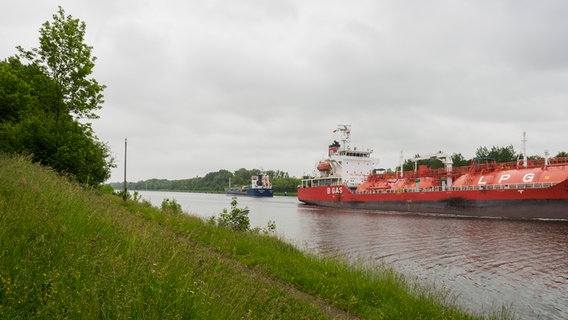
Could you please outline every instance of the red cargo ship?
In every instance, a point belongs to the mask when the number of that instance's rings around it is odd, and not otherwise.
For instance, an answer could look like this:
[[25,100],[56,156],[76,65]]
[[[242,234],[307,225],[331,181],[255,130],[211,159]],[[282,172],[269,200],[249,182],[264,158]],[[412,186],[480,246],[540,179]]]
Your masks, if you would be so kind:
[[436,158],[442,161],[444,168],[433,170],[421,165],[414,171],[400,171],[388,173],[380,169],[375,169],[379,160],[371,157],[372,150],[351,148],[349,144],[350,140],[350,125],[340,125],[336,130],[342,134],[341,143],[335,141],[329,147],[327,157],[318,163],[316,175],[303,179],[298,189],[298,200],[306,204],[330,207],[364,209],[459,216],[530,219],[551,219],[568,220],[568,158],[546,158],[538,160],[527,160],[523,145],[523,160],[510,163],[499,163],[489,159],[475,159],[470,166],[452,167],[451,157],[441,152],[422,158],[415,158],[415,164],[422,159]]

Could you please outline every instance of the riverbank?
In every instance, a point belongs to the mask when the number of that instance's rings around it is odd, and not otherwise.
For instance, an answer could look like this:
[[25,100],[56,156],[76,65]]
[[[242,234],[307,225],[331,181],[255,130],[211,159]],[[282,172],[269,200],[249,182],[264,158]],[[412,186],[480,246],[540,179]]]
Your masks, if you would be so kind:
[[[390,319],[480,319],[453,304],[451,294],[428,288],[420,288],[385,266],[369,268],[350,266],[338,259],[305,254],[294,247],[273,237],[251,233],[240,233],[217,227],[190,215],[169,214],[144,203],[129,201],[125,206],[118,197],[95,190],[86,190],[46,169],[19,158],[15,159],[0,155],[0,249],[0,318],[137,318],[258,319],[275,318],[316,319],[339,318]],[[487,317],[505,318],[507,311]]]

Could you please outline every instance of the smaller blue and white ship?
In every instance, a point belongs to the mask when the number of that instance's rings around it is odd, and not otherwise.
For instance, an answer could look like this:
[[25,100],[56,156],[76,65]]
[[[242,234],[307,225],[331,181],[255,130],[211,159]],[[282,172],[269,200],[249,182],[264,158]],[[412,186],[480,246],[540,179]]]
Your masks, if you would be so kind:
[[264,174],[257,175],[253,175],[251,178],[251,182],[250,186],[245,186],[234,188],[229,185],[229,187],[225,189],[226,194],[257,197],[273,197],[273,193],[272,186],[269,180],[269,176]]

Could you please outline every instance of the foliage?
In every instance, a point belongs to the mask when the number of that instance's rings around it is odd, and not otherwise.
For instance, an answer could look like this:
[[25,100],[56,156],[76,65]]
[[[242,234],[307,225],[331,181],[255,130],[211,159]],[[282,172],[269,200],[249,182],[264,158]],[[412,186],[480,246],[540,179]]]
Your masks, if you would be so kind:
[[114,189],[111,185],[107,184],[106,184],[99,186],[99,190],[103,192],[103,193],[112,194],[116,194]]
[[[11,123],[20,121],[24,114],[33,108],[37,108],[39,104],[37,97],[33,95],[33,88],[26,76],[27,70],[25,70],[20,61],[15,58],[11,58],[6,61],[0,62],[0,124],[5,123]],[[39,71],[38,75],[42,75]]]
[[[425,165],[431,169],[437,169],[445,167],[443,163],[440,159],[434,158],[424,159],[417,161],[417,165]],[[457,167],[469,165],[471,161],[465,159],[461,153],[455,153],[451,155],[452,165],[453,167]],[[406,159],[403,165],[403,171],[411,171],[415,170],[415,164],[414,159]],[[414,157],[417,158],[421,156],[417,153]],[[397,167],[396,170],[400,170],[400,167]]]
[[490,151],[487,147],[479,147],[476,152],[476,158],[486,158],[493,159],[497,162],[512,162],[517,160],[518,156],[514,150],[513,146],[511,145],[505,147],[499,147],[493,146]]
[[34,113],[16,123],[7,123],[0,125],[0,134],[3,138],[0,142],[0,149],[8,152],[26,154],[31,155],[33,160],[53,168],[62,173],[71,175],[80,182],[90,185],[98,185],[110,177],[110,170],[114,165],[113,160],[107,161],[110,156],[110,152],[107,145],[97,140],[92,131],[90,126],[80,124],[68,116],[58,122],[53,118],[39,110]]
[[297,187],[300,183],[300,179],[295,178],[293,177],[286,176],[284,177],[271,178],[271,182],[273,187],[273,191],[279,193],[289,193],[296,192]]
[[53,14],[53,22],[46,21],[40,30],[40,47],[26,50],[19,46],[20,57],[31,61],[33,65],[39,66],[57,85],[61,110],[57,109],[57,117],[61,114],[72,114],[80,118],[85,117],[91,119],[99,118],[93,111],[101,108],[104,101],[103,91],[105,87],[92,78],[88,78],[92,73],[96,57],[91,57],[92,47],[84,43],[86,24],[78,19],[73,19],[70,15],[66,16],[63,8],[59,7],[57,14]]
[[205,176],[201,182],[204,188],[211,190],[219,189],[219,186],[227,186],[232,175],[229,171],[223,169],[216,172],[211,172],[205,175]]
[[[429,158],[431,159],[426,159],[418,160],[416,163],[418,166],[423,165],[425,165],[432,169],[436,169],[441,168],[444,166],[441,160],[434,158]],[[416,169],[415,164],[414,158],[410,158],[412,159],[406,159],[404,163],[403,164],[403,171],[411,171]],[[414,157],[416,158],[421,156],[417,153]],[[397,167],[397,171],[398,171],[400,167]]]
[[456,167],[466,166],[470,164],[472,162],[469,160],[465,159],[463,155],[460,153],[455,153],[451,155],[453,166]]
[[265,229],[255,228],[256,229],[252,231],[258,233],[263,232],[265,235],[272,234],[276,231],[276,223],[274,220],[270,220],[267,222],[267,226]]
[[276,222],[272,220],[269,220],[267,224],[267,228],[268,232],[274,232],[276,229]]
[[[168,213],[175,214],[179,214],[183,213],[181,206],[175,199],[171,200],[167,198],[162,201],[161,206],[161,210]],[[139,200],[135,198],[135,201]],[[135,194],[137,194],[136,191]]]
[[539,155],[530,155],[532,156],[528,156],[527,159],[530,160],[540,160],[544,158],[545,157],[543,157]]
[[[40,48],[27,51],[19,48],[22,57],[32,60],[32,64],[24,65],[18,57],[11,57],[0,63],[0,151],[31,155],[33,161],[52,167],[62,174],[68,175],[80,182],[89,185],[96,186],[108,179],[111,170],[115,165],[108,146],[96,137],[89,123],[81,123],[73,117],[81,115],[93,118],[91,110],[100,108],[102,97],[95,81],[85,79],[91,72],[93,65],[84,60],[95,61],[89,57],[91,48],[82,43],[84,32],[84,23],[64,16],[63,11],[60,7],[59,16],[54,16],[55,23],[46,22],[41,30]],[[86,97],[90,93],[98,97]]]
[[[232,173],[224,169],[214,172],[207,173],[204,177],[197,177],[189,179],[174,180],[160,179],[152,179],[129,183],[128,188],[134,190],[162,190],[183,191],[206,192],[223,192],[228,185],[230,180],[232,186],[249,185],[251,176],[260,174],[261,170],[257,169],[246,170],[244,167]],[[281,193],[289,192],[290,193],[295,192],[299,183],[299,179],[290,177],[288,173],[278,170],[262,171],[269,175],[273,188],[274,192]],[[116,182],[112,184],[117,189],[122,188],[120,183]]]
[[225,207],[218,217],[213,216],[209,218],[208,222],[211,224],[230,229],[234,231],[242,232],[249,231],[256,234],[262,233],[266,235],[273,234],[276,229],[276,222],[272,220],[268,220],[267,227],[263,229],[259,227],[250,228],[250,220],[248,216],[250,212],[249,207],[242,208],[238,208],[237,197],[232,197],[231,204],[231,209],[229,212]]
[[246,231],[250,230],[250,220],[248,215],[250,211],[248,207],[242,208],[237,207],[238,203],[236,197],[232,197],[231,206],[230,211],[224,208],[222,212],[217,219],[217,224],[220,226],[229,228],[236,231]]

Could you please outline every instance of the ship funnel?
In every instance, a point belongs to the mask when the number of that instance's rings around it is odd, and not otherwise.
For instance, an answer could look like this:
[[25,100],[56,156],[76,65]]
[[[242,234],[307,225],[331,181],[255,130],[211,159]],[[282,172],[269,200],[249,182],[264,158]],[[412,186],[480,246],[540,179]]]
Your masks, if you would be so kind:
[[339,150],[340,146],[339,142],[335,140],[334,141],[330,146],[329,144],[328,155],[329,156],[330,156],[334,154]]

